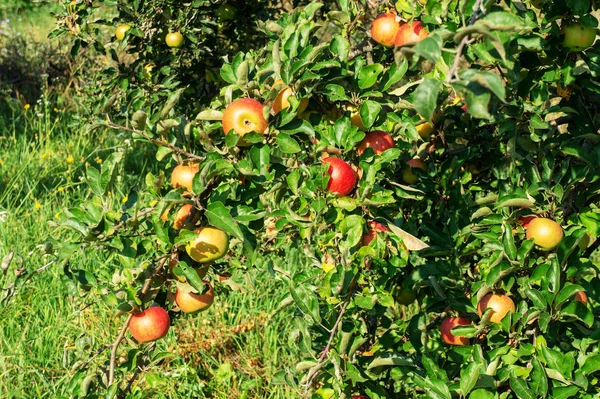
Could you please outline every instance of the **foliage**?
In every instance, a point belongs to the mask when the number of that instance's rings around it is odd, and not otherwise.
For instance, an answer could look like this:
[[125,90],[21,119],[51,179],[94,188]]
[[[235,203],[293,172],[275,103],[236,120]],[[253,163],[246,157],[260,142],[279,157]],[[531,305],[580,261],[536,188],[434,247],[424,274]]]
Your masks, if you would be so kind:
[[[369,2],[341,0],[328,9],[313,1],[258,27],[266,39],[226,60],[220,69],[217,90],[202,92],[206,81],[186,81],[176,70],[182,63],[178,51],[154,47],[159,40],[148,31],[133,27],[126,38],[150,54],[173,54],[144,90],[138,90],[144,58],[130,62],[111,51],[120,66],[102,80],[109,96],[93,127],[111,127],[157,147],[156,160],[165,172],[146,174],[145,185],[132,188],[122,205],[111,208],[106,195],[120,184],[116,179],[124,154],[114,152],[99,169],[89,168],[85,179],[95,196],[80,207],[67,211],[59,226],[75,231],[72,243],[54,243],[64,257],[82,247],[107,249],[120,264],[114,275],[66,275],[84,286],[94,282],[92,294],[125,313],[156,303],[177,310],[170,300],[178,278],[187,278],[195,290],[204,290],[189,261],[180,263],[170,276],[162,270],[167,259],[194,238],[194,232],[170,229],[173,216],[165,223],[159,218],[170,205],[192,203],[202,216],[198,224],[217,227],[232,237],[229,254],[212,265],[208,278],[219,287],[218,277],[230,270],[258,269],[286,282],[298,314],[289,324],[290,341],[303,357],[294,370],[283,370],[275,377],[291,386],[325,398],[366,394],[372,399],[393,397],[474,398],[593,397],[599,393],[598,262],[591,257],[600,243],[598,113],[598,44],[581,53],[568,53],[561,45],[561,27],[576,21],[597,28],[596,9],[586,0],[562,2],[429,1],[396,3],[400,14],[421,20],[430,34],[424,40],[392,49],[374,45],[365,34],[371,20],[363,18]],[[269,118],[269,132],[240,135],[222,130],[222,111],[234,99],[247,97],[261,101]],[[533,213],[559,221],[566,235],[555,250],[543,251],[526,238],[518,217]],[[353,165],[361,179],[351,195],[338,198],[327,191],[328,173],[320,158],[334,154]],[[490,310],[477,314],[478,301],[490,292],[508,295],[517,307],[498,323],[492,323]],[[185,160],[201,164],[190,194],[168,186],[169,170]],[[385,130],[394,137],[395,147],[377,155],[369,148],[360,157],[355,150],[366,134],[362,130]],[[470,345],[453,347],[443,343],[438,327],[447,316],[465,316],[472,324],[452,329],[453,334],[470,338]],[[294,89],[290,107],[275,115],[269,105],[286,85]],[[408,159],[426,160],[426,171],[414,167],[417,182],[409,185],[402,177]],[[187,30],[183,53],[202,58],[206,48]],[[369,220],[385,224],[391,231],[378,233],[370,245],[361,245]],[[161,22],[162,33],[184,21],[199,30],[208,25],[188,16]],[[432,137],[423,141],[416,128],[427,121],[436,127]],[[152,16],[152,5],[139,3],[138,12]],[[300,98],[309,98],[308,110],[299,115]],[[587,292],[587,304],[574,300],[576,292]],[[118,382],[110,386],[99,384],[111,393],[123,388]],[[153,285],[151,291],[140,290],[144,283]],[[127,124],[112,123],[128,115]],[[119,97],[121,108],[112,108]]]

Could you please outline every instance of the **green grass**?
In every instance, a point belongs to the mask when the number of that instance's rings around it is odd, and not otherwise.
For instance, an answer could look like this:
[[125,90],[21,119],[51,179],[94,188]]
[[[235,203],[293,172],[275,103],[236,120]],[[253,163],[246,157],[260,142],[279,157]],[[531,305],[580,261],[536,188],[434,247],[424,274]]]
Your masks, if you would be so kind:
[[[74,295],[65,282],[61,263],[51,263],[53,256],[45,254],[43,245],[51,234],[62,242],[71,236],[64,230],[56,231],[50,222],[58,220],[62,211],[89,198],[89,189],[80,179],[89,165],[100,168],[102,162],[115,147],[122,145],[123,138],[109,132],[91,134],[78,125],[76,102],[51,88],[39,102],[28,107],[21,101],[7,101],[0,98],[0,259],[13,251],[16,256],[5,274],[0,272],[0,308],[3,317],[0,326],[0,398],[38,397],[42,398],[85,397],[82,383],[87,375],[91,378],[90,393],[99,387],[110,355],[104,346],[113,342],[125,318],[98,300],[101,294],[95,287],[89,293],[80,289]],[[287,398],[300,396],[287,387],[273,382],[277,370],[293,367],[294,353],[287,345],[286,327],[291,317],[291,307],[275,313],[288,291],[264,271],[254,270],[247,273],[235,272],[231,279],[245,288],[244,292],[226,290],[224,285],[216,287],[217,298],[212,308],[200,315],[178,317],[166,338],[159,341],[149,357],[162,353],[169,354],[163,359],[146,366],[134,382],[131,390],[134,397],[163,398],[209,397],[214,398]],[[99,276],[117,268],[113,259],[101,251],[82,251],[70,260],[69,267],[87,270]],[[124,176],[129,187],[146,173],[147,158],[152,156],[152,150],[136,144],[128,152],[127,168],[133,174]],[[140,347],[128,336],[119,349],[117,376],[122,382],[131,378],[135,369],[127,359],[134,349],[148,350],[149,346]],[[113,196],[118,202],[126,194],[117,192]],[[22,26],[35,27],[35,23],[24,21]]]

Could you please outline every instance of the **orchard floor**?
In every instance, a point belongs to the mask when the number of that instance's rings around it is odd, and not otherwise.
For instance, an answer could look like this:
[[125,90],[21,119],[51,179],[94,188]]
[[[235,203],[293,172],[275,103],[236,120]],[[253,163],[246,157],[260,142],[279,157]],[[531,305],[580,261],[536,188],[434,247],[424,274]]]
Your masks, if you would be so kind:
[[[13,251],[15,256],[6,273],[0,273],[0,398],[85,398],[86,384],[91,380],[90,393],[97,386],[108,362],[108,351],[105,346],[115,340],[125,316],[116,317],[112,309],[80,289],[75,296],[68,288],[61,265],[52,262],[52,256],[46,254],[44,244],[50,234],[61,240],[68,237],[68,232],[55,230],[51,223],[61,212],[89,196],[88,188],[79,180],[88,164],[98,167],[115,146],[121,145],[125,138],[106,132],[91,135],[79,126],[82,109],[70,99],[71,93],[44,88],[42,99],[31,104],[24,98],[10,98],[0,85],[0,260]],[[161,354],[161,359],[148,364],[131,387],[135,397],[168,398],[208,397],[215,398],[288,398],[301,396],[273,378],[278,372],[293,367],[294,354],[284,333],[292,307],[276,310],[287,295],[284,285],[265,272],[255,270],[231,276],[245,291],[222,292],[211,309],[201,315],[179,318],[165,339],[158,341],[153,354]],[[54,24],[47,8],[13,15],[0,9],[0,17],[10,19],[11,34],[24,34],[28,40],[43,40]],[[100,274],[114,262],[100,251],[77,254],[68,266],[74,269],[83,269]],[[126,167],[146,172],[144,158],[154,156],[135,143]],[[128,349],[138,346],[128,337],[119,353],[119,361],[124,362]],[[116,373],[123,380],[132,377],[135,366]],[[0,50],[10,37],[0,38]],[[116,202],[126,194],[114,193]]]

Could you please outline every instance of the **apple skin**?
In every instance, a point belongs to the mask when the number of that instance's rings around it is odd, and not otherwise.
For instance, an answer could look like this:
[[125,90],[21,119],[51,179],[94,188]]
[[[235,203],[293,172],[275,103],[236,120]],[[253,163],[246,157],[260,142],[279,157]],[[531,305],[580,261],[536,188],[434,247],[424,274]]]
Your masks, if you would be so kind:
[[[280,112],[284,109],[288,109],[291,105],[289,101],[289,97],[294,94],[292,87],[287,87],[280,91],[274,101],[272,108],[276,114]],[[308,98],[302,98],[304,99],[299,99],[300,103],[297,110],[297,114],[301,114],[307,108],[309,100]],[[274,87],[280,84],[284,84],[284,82],[279,79],[274,83]]]
[[383,131],[373,131],[368,133],[367,133],[365,137],[358,147],[357,150],[358,156],[362,155],[366,148],[372,148],[376,155],[380,155],[386,150],[394,147],[394,142],[391,136],[387,133]]
[[562,27],[561,31],[564,35],[564,39],[562,45],[571,52],[579,52],[585,50],[593,44],[596,38],[596,29],[589,27],[585,27],[579,23],[576,23],[571,25]]
[[134,314],[129,325],[129,329],[133,337],[140,343],[148,342],[157,340],[165,336],[169,330],[171,321],[167,311],[160,307],[150,307],[144,311]]
[[524,215],[519,215],[518,219],[518,223],[525,229],[527,229],[532,220],[536,219],[538,217],[535,215],[530,215],[522,216]]
[[451,333],[452,328],[456,326],[466,326],[471,325],[471,321],[465,318],[453,317],[447,317],[441,324],[440,329],[442,338],[447,344],[452,345],[464,346],[469,344],[469,339],[466,337],[456,336]]
[[338,197],[348,195],[355,188],[358,178],[356,173],[348,163],[336,157],[326,157],[322,162],[329,165],[328,172],[330,177],[327,188],[331,192],[336,193]]
[[427,166],[425,162],[419,159],[411,159],[406,162],[408,167],[404,168],[402,172],[402,178],[404,182],[410,185],[417,183],[420,178],[412,172],[412,168],[418,168],[424,171],[427,171]]
[[505,295],[492,294],[488,294],[479,301],[477,306],[478,310],[478,315],[481,317],[487,308],[492,308],[492,313],[490,318],[490,322],[495,323],[500,323],[509,311],[515,312],[515,307],[514,303],[511,298]]
[[193,179],[195,175],[199,170],[199,164],[192,164],[190,165],[179,165],[174,168],[172,173],[171,180],[171,184],[173,188],[184,187],[191,192]]
[[234,19],[236,15],[236,9],[230,5],[228,4],[222,4],[217,10],[217,16],[219,20],[224,21],[230,21]]
[[195,238],[186,245],[186,251],[193,260],[200,263],[205,263],[217,260],[223,257],[227,252],[229,248],[229,239],[226,233],[219,229],[212,227],[202,227],[193,231],[197,234],[197,237]]
[[380,223],[375,221],[372,221],[368,223],[369,228],[368,232],[363,235],[363,246],[368,246],[375,238],[377,234],[377,232],[387,232],[391,231],[384,225]]
[[[199,219],[199,213],[194,211],[193,205],[189,204],[184,204],[179,210],[176,215],[173,223],[173,227],[175,230],[179,230],[185,226],[193,226]],[[161,219],[163,222],[167,222],[169,211],[171,210],[171,206],[161,215]],[[193,211],[193,214],[191,218],[190,217]]]
[[402,25],[398,31],[394,41],[395,46],[402,46],[408,43],[418,42],[428,37],[428,32],[420,21],[413,21],[413,22]]
[[363,395],[354,395],[353,394],[352,399],[370,399],[370,397]]
[[122,41],[124,39],[126,31],[130,30],[130,26],[125,24],[120,24],[122,25],[117,26],[115,30],[115,37],[120,41]]
[[420,137],[424,140],[430,140],[430,139],[432,135],[435,131],[435,127],[429,122],[425,122],[417,126],[416,129]]
[[232,102],[226,109],[223,114],[222,123],[225,134],[232,130],[237,134],[241,136],[253,131],[260,134],[264,134],[269,124],[263,115],[263,107],[261,103],[256,100],[248,98],[240,98]]
[[400,24],[396,19],[396,15],[391,13],[385,13],[378,16],[373,22],[371,26],[371,37],[378,43],[386,47],[393,47],[396,36],[400,28]]
[[184,39],[183,35],[179,32],[171,32],[166,35],[165,39],[166,45],[172,48],[178,48],[182,46],[184,41]]
[[536,218],[530,222],[526,231],[526,239],[534,239],[534,243],[546,251],[554,249],[562,240],[564,236],[561,226],[553,220],[546,218]]
[[211,307],[214,301],[214,291],[212,285],[205,281],[202,282],[210,288],[204,294],[197,294],[178,289],[175,295],[175,301],[182,312],[190,314],[200,312],[206,310]]
[[587,296],[585,292],[583,291],[578,291],[580,292],[576,292],[574,296],[574,300],[579,302],[583,304],[583,305],[587,305]]

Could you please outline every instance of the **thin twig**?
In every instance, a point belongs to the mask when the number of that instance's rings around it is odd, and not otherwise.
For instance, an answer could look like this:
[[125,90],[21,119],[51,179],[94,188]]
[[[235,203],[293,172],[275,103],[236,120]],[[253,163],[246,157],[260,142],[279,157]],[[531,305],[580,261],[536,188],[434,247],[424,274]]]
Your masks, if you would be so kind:
[[111,128],[123,130],[140,135],[145,139],[157,145],[166,147],[170,149],[179,154],[184,155],[188,158],[197,161],[204,161],[206,157],[202,157],[191,153],[181,148],[167,142],[163,140],[159,140],[148,136],[145,132],[116,124],[112,122],[107,122],[106,125]]
[[[123,325],[119,334],[114,342],[112,346],[110,357],[109,372],[109,378],[108,385],[110,386],[114,381],[114,375],[116,360],[116,353],[119,345],[123,339],[127,331],[130,322],[134,314],[130,313],[127,318]],[[163,255],[160,259],[158,265],[152,274],[146,279],[141,291],[138,297],[141,298],[147,293],[151,286],[152,281],[157,274],[161,271],[170,255]]]
[[[447,75],[446,80],[447,84],[451,82],[458,69],[463,52],[464,48],[467,44],[471,37],[468,33],[462,39],[457,49],[455,58],[452,66]],[[482,0],[477,0],[473,7],[473,13],[470,20],[468,26],[473,25],[479,16],[479,12],[478,11],[482,4]]]

